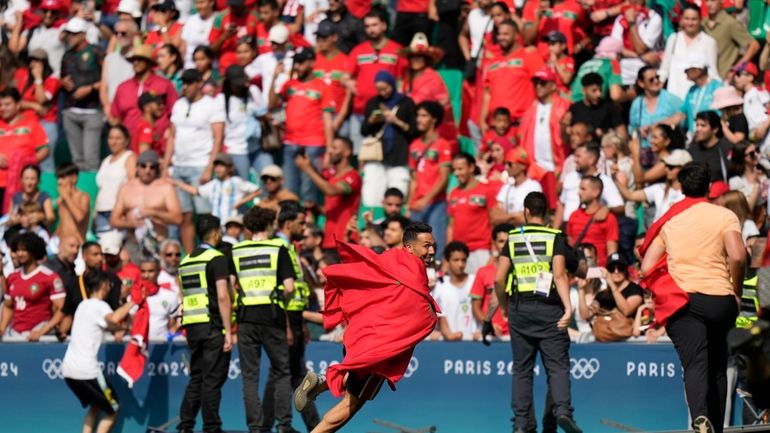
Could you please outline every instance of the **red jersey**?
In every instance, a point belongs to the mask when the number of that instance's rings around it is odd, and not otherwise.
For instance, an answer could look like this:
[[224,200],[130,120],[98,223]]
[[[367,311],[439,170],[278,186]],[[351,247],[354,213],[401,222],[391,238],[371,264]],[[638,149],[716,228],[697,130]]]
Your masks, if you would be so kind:
[[136,123],[133,130],[131,132],[132,139],[130,148],[134,153],[139,154],[139,144],[150,144],[151,148],[156,151],[159,155],[163,155],[165,150],[158,133],[155,129],[154,125],[149,122],[144,118],[140,118]]
[[531,80],[533,75],[545,65],[541,56],[535,51],[524,48],[520,48],[507,56],[501,56],[490,62],[485,75],[485,88],[490,91],[491,97],[487,112],[489,116],[497,107],[504,107],[509,109],[512,119],[519,120],[535,99],[535,91]]
[[287,81],[280,90],[280,94],[286,102],[286,121],[284,142],[292,144],[319,147],[326,145],[323,121],[323,112],[334,113],[334,102],[330,88],[320,79],[314,78],[304,82],[294,79]]
[[[613,241],[617,242],[619,238],[619,230],[617,220],[614,214],[610,213],[604,221],[598,221],[594,220],[581,241],[581,243],[589,243],[595,246],[597,251],[597,261],[600,266],[605,266],[608,254],[607,247],[607,241]],[[591,218],[592,215],[585,212],[584,208],[580,208],[572,213],[567,223],[567,229],[566,233],[571,242],[575,242],[584,228]]]
[[363,19],[366,14],[370,11],[373,1],[371,0],[347,0],[346,3],[347,8],[351,15],[355,16],[356,18]]
[[495,208],[497,191],[484,183],[478,182],[473,188],[466,190],[459,187],[453,189],[450,193],[448,198],[447,215],[452,218],[452,239],[466,244],[471,251],[482,250],[489,250],[491,245],[490,234],[492,230],[489,219],[489,211]]
[[[539,22],[538,35],[542,37],[553,31],[558,31],[562,33],[566,36],[568,53],[573,54],[575,44],[585,37],[585,33],[580,27],[581,22],[585,19],[585,13],[582,7],[574,0],[566,0],[561,3],[557,4],[550,9],[545,11]],[[544,58],[548,58],[548,46],[546,41],[539,41],[537,45],[540,52]]]
[[[410,197],[410,204],[414,203],[426,195],[433,187],[440,177],[440,171],[442,167],[451,167],[452,156],[450,144],[444,139],[439,137],[430,145],[426,144],[421,137],[411,143],[409,151],[409,167],[415,174],[415,182],[416,188],[412,197]],[[443,191],[435,196],[431,203],[445,201],[447,195]]]
[[330,88],[335,105],[335,113],[339,113],[343,105],[347,88],[342,83],[342,79],[350,68],[348,56],[339,50],[338,53],[332,57],[328,58],[320,53],[317,54],[313,73],[314,77],[322,79]]
[[143,116],[138,105],[138,98],[144,93],[150,93],[155,95],[163,100],[164,114],[158,121],[158,127],[163,128],[163,132],[168,127],[171,110],[178,97],[174,84],[169,80],[159,75],[152,73],[141,83],[135,76],[125,81],[118,86],[110,108],[112,116],[120,119],[125,126],[131,131],[135,129],[136,122]]
[[[163,34],[161,32],[159,28],[148,33],[145,39],[145,44],[151,46],[153,49],[153,54],[157,56],[158,49],[165,45]],[[176,22],[166,32],[169,38],[173,38],[180,34],[183,28],[183,23]]]
[[120,269],[116,274],[121,281],[121,283],[129,288],[131,288],[137,283],[141,280],[141,271],[139,267],[133,263],[129,262]]
[[564,82],[559,72],[571,72],[574,79],[574,74],[576,69],[575,64],[573,57],[569,56],[562,56],[557,62],[553,71],[556,72],[557,81],[556,82],[557,88],[562,95],[569,95],[571,91],[569,87],[571,83]]
[[48,137],[35,116],[24,112],[15,122],[10,124],[0,119],[0,155],[4,156],[8,162],[7,168],[0,168],[0,188],[5,188],[8,183],[8,166],[10,166],[12,158],[27,158],[34,155],[41,148],[48,145]]
[[234,35],[224,40],[219,50],[220,60],[220,71],[224,71],[229,66],[235,63],[236,59],[235,54],[238,39],[246,36],[255,35],[257,26],[259,21],[255,13],[248,13],[242,16],[236,16],[232,14],[229,8],[215,17],[209,36],[209,42],[212,44],[217,41],[230,25],[234,25],[237,29]]
[[[43,86],[46,98],[49,102],[47,112],[39,119],[44,121],[53,122],[57,122],[57,102],[55,98],[60,88],[60,80],[56,77],[52,75],[43,81]],[[34,81],[32,77],[25,68],[19,68],[16,75],[17,79],[22,79],[21,81],[17,81],[18,89],[21,93],[22,101],[25,101],[38,103],[35,93],[35,88]],[[36,116],[38,114],[29,109],[27,113]]]
[[52,316],[52,301],[64,298],[66,293],[62,282],[56,273],[43,266],[39,266],[29,274],[25,275],[22,269],[17,270],[10,274],[7,279],[8,293],[5,294],[5,299],[11,301],[14,311],[12,325],[13,331],[20,332],[29,331],[42,322],[50,320]]
[[351,168],[345,173],[337,174],[330,170],[324,173],[324,177],[332,184],[342,186],[345,190],[345,194],[335,195],[328,195],[325,197],[326,219],[324,230],[324,240],[321,248],[335,248],[335,240],[344,240],[348,222],[352,217],[358,213],[361,197],[362,180],[357,170]]
[[420,13],[424,14],[428,12],[429,2],[428,0],[397,0],[397,12],[416,13]]
[[356,80],[357,93],[354,98],[353,105],[353,113],[361,115],[364,111],[366,102],[377,94],[374,84],[375,77],[378,72],[384,70],[389,72],[397,78],[401,76],[406,64],[404,59],[399,56],[401,45],[391,40],[387,40],[386,44],[379,50],[375,50],[369,40],[358,45],[349,53],[351,77]]
[[[480,300],[482,311],[485,315],[488,313],[490,301],[496,297],[494,290],[496,268],[493,262],[477,270],[470,294],[472,300]],[[501,310],[499,308],[492,318],[491,323],[502,330],[501,335],[509,335],[508,323],[506,319],[502,317]]]
[[499,139],[502,138],[510,142],[510,148],[513,148],[517,142],[518,128],[511,125],[504,135],[500,136],[494,128],[488,129],[486,133],[482,135],[482,137],[479,148],[479,155],[491,150],[492,145]]

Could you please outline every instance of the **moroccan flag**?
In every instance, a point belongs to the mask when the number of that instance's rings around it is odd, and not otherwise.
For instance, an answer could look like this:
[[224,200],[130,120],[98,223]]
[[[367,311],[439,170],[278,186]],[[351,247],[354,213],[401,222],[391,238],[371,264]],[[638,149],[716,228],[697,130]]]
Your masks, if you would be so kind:
[[344,377],[348,372],[361,378],[373,374],[386,378],[392,390],[405,372],[416,344],[428,337],[433,330],[437,321],[438,306],[430,294],[425,266],[420,259],[401,248],[389,250],[379,256],[369,249],[337,241],[337,248],[344,263],[325,268],[323,272],[327,280],[325,288],[324,327],[329,330],[342,323],[347,324],[343,340],[346,352],[343,362],[328,368],[326,377],[331,393],[338,398],[344,393]]
[[[121,377],[127,381],[129,388],[132,388],[134,384],[142,376],[148,355],[149,324],[150,310],[145,298],[154,295],[158,292],[159,288],[154,284],[145,280],[135,283],[132,290],[131,299],[142,299],[133,318],[133,323],[130,335],[130,340],[118,367],[117,372]],[[141,292],[144,288],[144,294]]]

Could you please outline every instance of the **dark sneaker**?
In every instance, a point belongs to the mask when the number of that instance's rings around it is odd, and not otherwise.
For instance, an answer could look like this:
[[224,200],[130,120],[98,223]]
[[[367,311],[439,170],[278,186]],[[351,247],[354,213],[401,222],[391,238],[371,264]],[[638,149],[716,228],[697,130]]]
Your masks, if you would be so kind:
[[582,433],[582,430],[578,427],[573,418],[565,415],[560,415],[557,419],[557,423],[560,428],[566,433]]
[[698,416],[693,422],[693,428],[696,433],[713,433],[715,432],[714,428],[712,424],[708,418],[704,416]]
[[295,390],[294,397],[294,401],[295,407],[299,412],[303,411],[308,403],[314,401],[317,396],[320,392],[320,386],[323,381],[322,377],[313,372],[308,372],[298,388]]

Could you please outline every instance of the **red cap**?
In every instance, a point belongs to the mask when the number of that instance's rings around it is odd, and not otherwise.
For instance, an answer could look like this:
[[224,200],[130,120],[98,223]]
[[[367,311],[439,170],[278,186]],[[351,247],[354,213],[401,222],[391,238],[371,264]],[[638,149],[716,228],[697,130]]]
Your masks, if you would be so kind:
[[759,76],[759,71],[757,67],[754,63],[750,62],[741,62],[732,68],[732,71],[737,74],[739,74],[742,72],[746,72],[750,74],[755,77]]
[[530,163],[529,158],[527,153],[524,149],[520,147],[516,147],[506,152],[505,157],[505,162],[524,164],[522,165],[528,166]]
[[709,192],[708,197],[710,200],[714,200],[718,198],[730,190],[729,185],[723,181],[715,181],[711,183]]
[[539,70],[533,75],[532,79],[536,79],[548,82],[557,82],[557,77],[553,69],[548,67],[544,67]]
[[40,6],[40,9],[45,10],[54,10],[58,11],[62,9],[63,5],[62,1],[60,0],[43,0]]

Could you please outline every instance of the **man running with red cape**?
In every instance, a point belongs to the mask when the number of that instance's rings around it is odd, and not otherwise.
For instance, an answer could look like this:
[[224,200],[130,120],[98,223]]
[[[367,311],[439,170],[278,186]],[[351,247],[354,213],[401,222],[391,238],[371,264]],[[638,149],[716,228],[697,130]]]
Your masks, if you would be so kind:
[[367,401],[374,398],[385,381],[395,390],[395,383],[403,377],[416,344],[428,337],[435,327],[439,308],[430,294],[427,277],[426,268],[433,260],[435,252],[435,242],[430,225],[418,223],[406,227],[403,238],[404,248],[392,249],[379,256],[369,249],[337,241],[337,248],[344,263],[327,267],[323,271],[326,281],[325,292],[324,327],[329,330],[344,322],[346,326],[343,340],[345,355],[342,363],[328,367],[325,377],[309,372],[295,392],[295,406],[299,412],[321,393],[328,390],[336,397],[343,396],[342,400],[325,414],[321,422],[311,433],[334,432],[342,428]]

